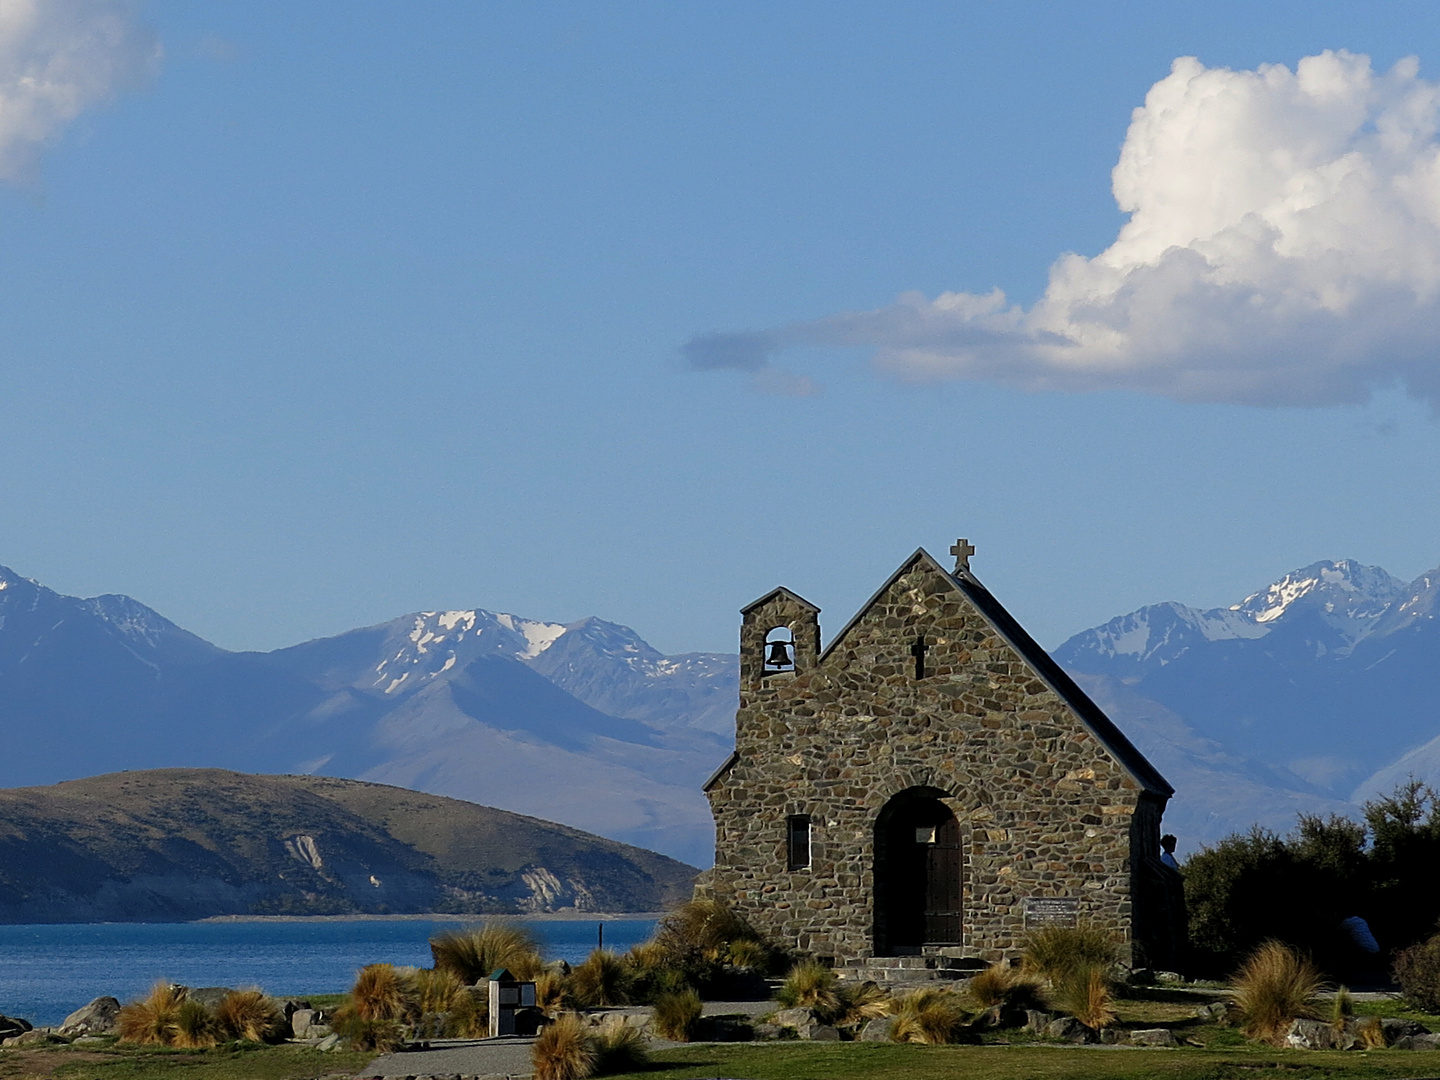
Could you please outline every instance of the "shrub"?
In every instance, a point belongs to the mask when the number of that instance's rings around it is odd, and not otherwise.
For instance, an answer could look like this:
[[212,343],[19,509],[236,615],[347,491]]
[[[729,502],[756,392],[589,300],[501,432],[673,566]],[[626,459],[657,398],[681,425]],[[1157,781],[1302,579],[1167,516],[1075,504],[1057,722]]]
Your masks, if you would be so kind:
[[227,1040],[245,1040],[255,1042],[279,1042],[284,1036],[284,1016],[274,1001],[257,988],[231,990],[216,1005],[215,1018],[220,1035]]
[[534,979],[544,967],[538,944],[523,926],[513,923],[487,923],[479,926],[441,933],[429,940],[435,968],[452,972],[469,986],[485,980],[497,969],[506,968],[518,979],[528,981]]
[[1070,976],[1097,967],[1108,968],[1116,962],[1117,946],[1103,930],[1083,925],[1075,927],[1047,927],[1031,932],[1025,940],[1023,966],[1026,972],[1044,979],[1054,986],[1058,986]]
[[361,969],[354,985],[344,1004],[336,1010],[332,1024],[335,1031],[347,1038],[355,1049],[386,1052],[395,1049],[404,1043],[407,1024],[419,1018],[418,1000],[414,975],[388,964],[370,964]]
[[123,1007],[117,1017],[117,1030],[120,1040],[145,1045],[172,1046],[179,1033],[178,1015],[181,1004],[186,1000],[186,988],[171,985],[162,980],[156,983],[146,997]]
[[778,1002],[787,1007],[808,1007],[824,1022],[830,1022],[840,1011],[840,998],[836,990],[837,977],[834,971],[813,960],[806,960],[796,965],[790,970],[775,997]]
[[178,1005],[175,1017],[176,1032],[172,1044],[177,1047],[189,1049],[201,1049],[215,1046],[218,1040],[215,1021],[210,1013],[201,1002],[187,998]]
[[1315,1018],[1315,998],[1323,986],[1322,977],[1311,961],[1278,941],[1264,943],[1249,957],[1235,977],[1235,1003],[1242,1017],[1242,1029],[1249,1037],[1274,1043],[1283,1036],[1291,1021],[1297,1018]]
[[572,971],[568,983],[570,992],[577,1004],[586,1007],[629,1005],[629,992],[630,974],[624,962],[613,951],[596,949]]
[[956,1042],[966,1030],[969,1017],[957,995],[947,990],[924,988],[910,993],[899,999],[894,1006],[895,1022],[891,1029],[891,1040],[898,1042],[933,1044],[947,1044]]
[[640,1029],[629,1024],[616,1024],[602,1030],[593,1040],[596,1056],[595,1075],[643,1071],[649,1062],[645,1037]]
[[583,1080],[593,1075],[597,1059],[596,1045],[583,1021],[573,1014],[566,1014],[542,1030],[532,1046],[532,1058],[536,1080]]
[[1406,1001],[1414,1008],[1421,1012],[1434,1013],[1440,1012],[1440,935],[1434,935],[1426,941],[1398,951],[1394,957],[1393,970],[1395,978],[1401,985]]
[[343,1006],[337,1010],[332,1023],[333,1029],[347,1040],[353,1050],[387,1053],[400,1049],[406,1043],[406,1027],[400,1020],[362,1019],[351,1010]]
[[671,964],[665,948],[653,941],[634,946],[623,958],[630,975],[630,995],[633,1002],[652,1003],[663,994],[679,993],[691,988],[691,982],[685,970]]
[[702,1011],[702,1003],[698,993],[691,989],[675,993],[662,994],[655,999],[652,1024],[656,1033],[665,1038],[680,1042],[687,1042],[692,1039],[698,1027]]
[[1113,996],[1113,989],[1109,965],[1095,965],[1080,967],[1067,973],[1055,987],[1055,1003],[1091,1029],[1100,1029],[1113,1023],[1116,1018]]

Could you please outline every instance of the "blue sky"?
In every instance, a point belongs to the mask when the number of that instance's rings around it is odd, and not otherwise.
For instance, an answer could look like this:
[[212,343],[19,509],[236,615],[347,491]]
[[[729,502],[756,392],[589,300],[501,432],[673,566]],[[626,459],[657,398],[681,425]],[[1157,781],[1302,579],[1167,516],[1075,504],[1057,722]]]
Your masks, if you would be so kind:
[[[420,609],[480,606],[558,621],[594,614],[628,624],[665,651],[734,648],[739,606],[781,583],[817,602],[832,633],[917,544],[942,556],[958,534],[977,545],[973,569],[1046,645],[1145,602],[1232,603],[1297,565],[1350,556],[1410,578],[1440,563],[1440,430],[1434,418],[1437,333],[1428,225],[1382,229],[1399,186],[1426,206],[1440,191],[1428,167],[1440,31],[1433,5],[1247,4],[199,4],[53,0],[0,26],[0,562],[67,593],[127,592],[224,647],[269,649]],[[1368,189],[1295,207],[1274,201],[1357,159]],[[1276,148],[1294,174],[1241,184],[1230,143]],[[1229,199],[1237,220],[1279,222],[1242,252],[1222,226],[1189,225]],[[1300,91],[1362,111],[1344,139],[1292,101]],[[1245,75],[1330,50],[1370,57],[1309,67],[1309,80]],[[1076,252],[1085,307],[1046,284],[1063,254]],[[1125,146],[1136,214],[1118,209],[1111,178]],[[1044,350],[1121,320],[1119,344]],[[1420,117],[1406,149],[1378,148],[1395,116]],[[37,64],[60,90],[40,103],[25,98]],[[714,371],[686,362],[694,342],[720,342]],[[1127,140],[1134,111],[1160,83],[1147,129]],[[1115,264],[1141,300],[1100,280]],[[1345,295],[1316,316],[1304,297]],[[998,287],[1004,307],[969,310]],[[1199,257],[1212,278],[1183,278]]]

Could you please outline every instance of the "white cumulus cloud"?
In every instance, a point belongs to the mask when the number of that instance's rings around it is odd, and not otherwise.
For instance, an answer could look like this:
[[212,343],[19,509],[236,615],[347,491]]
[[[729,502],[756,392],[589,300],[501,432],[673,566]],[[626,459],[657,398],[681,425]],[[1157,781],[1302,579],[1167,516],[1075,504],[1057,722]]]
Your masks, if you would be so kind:
[[1327,51],[1289,68],[1276,64],[1243,71],[1206,67],[1194,58],[1181,58],[1136,108],[1112,178],[1115,200],[1129,218],[1110,247],[1092,258],[1066,253],[1053,264],[1045,294],[1029,308],[1010,302],[1002,292],[903,296],[890,307],[753,333],[703,335],[684,349],[693,367],[766,371],[775,353],[798,344],[871,346],[877,366],[907,380],[973,378],[1037,389],[1076,390],[1128,388],[1186,400],[1275,405],[1319,405],[1363,401],[1378,386],[1404,385],[1413,395],[1440,403],[1440,85],[1421,78],[1414,57],[1378,75],[1366,56]]
[[160,47],[153,33],[139,21],[132,5],[114,0],[0,0],[0,179],[18,181],[31,180],[40,151],[83,111],[110,100],[116,93],[140,85],[152,75],[160,59]]

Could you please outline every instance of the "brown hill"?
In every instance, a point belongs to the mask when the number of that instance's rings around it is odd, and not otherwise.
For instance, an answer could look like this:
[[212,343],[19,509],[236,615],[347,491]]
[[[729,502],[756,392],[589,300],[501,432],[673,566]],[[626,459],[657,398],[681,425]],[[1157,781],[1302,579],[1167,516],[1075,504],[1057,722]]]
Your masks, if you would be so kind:
[[553,823],[475,804],[389,786],[324,777],[256,775],[209,769],[165,769],[114,773],[42,787],[0,789],[0,922],[175,921],[230,914],[364,914],[442,912],[652,911],[687,897],[696,869],[664,856]]

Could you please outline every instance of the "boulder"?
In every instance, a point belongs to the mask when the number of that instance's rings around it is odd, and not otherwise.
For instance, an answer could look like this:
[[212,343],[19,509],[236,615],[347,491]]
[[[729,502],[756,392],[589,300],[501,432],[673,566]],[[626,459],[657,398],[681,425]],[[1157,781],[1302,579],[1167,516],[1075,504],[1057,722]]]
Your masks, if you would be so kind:
[[33,1025],[28,1021],[21,1018],[14,1018],[0,1015],[0,1041],[11,1038],[32,1030]]
[[233,992],[232,988],[224,987],[202,987],[187,991],[188,998],[201,1004],[212,1012],[224,997]]
[[1141,1029],[1130,1031],[1129,1040],[1132,1045],[1156,1047],[1172,1047],[1177,1046],[1178,1042],[1173,1032],[1167,1028],[1155,1028],[1151,1029]]
[[287,999],[281,1003],[281,1009],[287,1021],[288,1021],[296,1010],[301,1009],[310,1009],[311,1005],[309,1001],[304,999]]
[[808,1033],[804,1037],[812,1041],[838,1042],[841,1038],[838,1028],[828,1025],[821,1025],[817,1024],[809,1029]]
[[769,1023],[757,1023],[752,1026],[752,1037],[756,1040],[772,1040],[781,1038],[785,1030],[777,1025]]
[[889,1042],[896,1019],[892,1016],[886,1016],[871,1020],[863,1026],[857,1040],[864,1042]]
[[1401,1037],[1392,1045],[1398,1049],[1421,1050],[1431,1050],[1440,1049],[1440,1034],[1432,1034],[1426,1033]]
[[1100,1041],[1098,1033],[1073,1017],[1061,1017],[1048,1023],[1043,1032],[1046,1037],[1073,1043],[1092,1043]]
[[720,1015],[708,1018],[705,1022],[710,1040],[718,1042],[740,1042],[751,1041],[754,1036],[750,1022],[745,1017]]
[[322,1052],[327,1052],[334,1051],[340,1048],[341,1042],[340,1035],[332,1033],[326,1037],[317,1045],[316,1049]]
[[115,1029],[121,1005],[114,996],[102,996],[95,999],[66,1017],[57,1030],[60,1034],[71,1037],[86,1035],[111,1034]]
[[809,1008],[797,1007],[777,1010],[771,1018],[771,1022],[781,1027],[798,1030],[803,1027],[807,1028],[815,1023],[815,1017]]
[[1046,1028],[1055,1018],[1053,1014],[1044,1010],[1026,1010],[1025,1030],[1030,1033],[1037,1034],[1043,1034]]
[[1301,1018],[1293,1020],[1285,1036],[1285,1044],[1293,1048],[1313,1050],[1323,1050],[1339,1048],[1339,1033],[1333,1025],[1320,1021]]
[[1117,1045],[1129,1043],[1129,1032],[1115,1027],[1107,1027],[1100,1030],[1100,1043],[1106,1045]]
[[1395,1045],[1400,1039],[1420,1035],[1430,1034],[1429,1029],[1416,1021],[1397,1018],[1382,1018],[1380,1022],[1386,1045],[1391,1046]]
[[1222,1022],[1226,1020],[1231,1006],[1228,1002],[1216,1001],[1198,1007],[1194,1015],[1198,1019],[1208,1022]]
[[311,1026],[320,1023],[321,1011],[310,1008],[298,1008],[290,1015],[289,1019],[293,1038],[302,1040],[313,1037],[309,1034]]
[[0,1046],[9,1047],[22,1047],[67,1044],[71,1041],[47,1028],[29,1030],[0,1042]]

